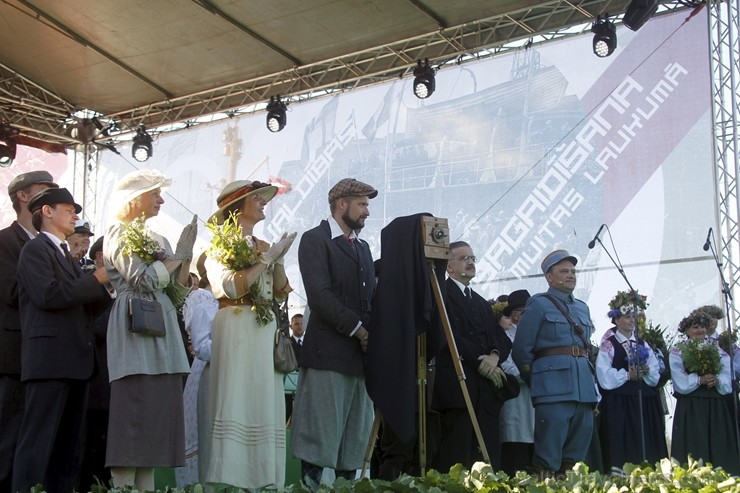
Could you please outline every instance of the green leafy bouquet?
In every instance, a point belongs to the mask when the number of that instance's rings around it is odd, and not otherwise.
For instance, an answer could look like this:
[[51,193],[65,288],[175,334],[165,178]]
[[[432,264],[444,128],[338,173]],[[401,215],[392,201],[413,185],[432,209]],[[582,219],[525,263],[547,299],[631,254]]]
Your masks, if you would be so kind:
[[721,360],[718,346],[713,341],[700,340],[693,339],[678,344],[681,351],[682,359],[684,363],[684,367],[687,373],[694,373],[698,375],[718,375],[721,371]]
[[[262,257],[262,253],[254,247],[251,236],[244,236],[242,228],[238,221],[238,214],[231,212],[222,224],[218,224],[217,218],[213,218],[206,225],[213,235],[211,245],[207,251],[207,255],[233,271],[241,271],[258,263]],[[250,285],[249,291],[243,296],[250,302],[252,311],[256,314],[259,325],[263,326],[273,320],[272,302],[264,298],[261,294],[258,282],[256,281]]]
[[122,235],[121,240],[123,245],[122,250],[123,255],[132,256],[137,256],[149,265],[156,261],[160,261],[165,259],[165,251],[161,246],[150,234],[145,224],[146,219],[144,215],[128,223],[122,222]]
[[666,339],[667,327],[661,328],[661,324],[653,325],[652,320],[645,322],[644,318],[639,316],[637,324],[638,337],[647,343],[653,349],[654,353],[665,369],[660,375],[659,381],[656,387],[662,387],[670,378],[670,369],[668,364],[669,358],[669,351]]

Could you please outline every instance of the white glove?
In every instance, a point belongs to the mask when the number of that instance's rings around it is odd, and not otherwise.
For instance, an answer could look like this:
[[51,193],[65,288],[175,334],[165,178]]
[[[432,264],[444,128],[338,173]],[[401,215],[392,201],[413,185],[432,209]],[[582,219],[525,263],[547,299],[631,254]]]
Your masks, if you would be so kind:
[[280,255],[276,258],[275,263],[278,264],[284,264],[284,257],[291,247],[297,235],[297,232],[294,232],[286,236],[285,232],[283,236],[287,241],[285,245],[284,249]]
[[270,246],[266,252],[263,252],[260,262],[269,265],[276,262],[285,253],[292,243],[295,238],[295,233],[289,236],[284,232],[281,239]]
[[194,215],[190,224],[186,225],[183,229],[179,239],[172,259],[179,260],[192,260],[194,244],[197,238],[197,215]]

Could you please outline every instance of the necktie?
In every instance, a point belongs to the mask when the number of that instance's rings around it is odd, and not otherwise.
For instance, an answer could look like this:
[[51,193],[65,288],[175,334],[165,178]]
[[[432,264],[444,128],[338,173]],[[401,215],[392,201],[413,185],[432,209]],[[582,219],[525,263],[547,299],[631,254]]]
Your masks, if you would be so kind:
[[468,303],[472,304],[472,298],[471,291],[469,287],[465,287],[464,292],[466,299],[468,302]]
[[302,346],[302,339],[298,339],[298,345],[301,346]]
[[66,243],[61,243],[61,247],[64,252],[65,257],[67,261],[70,265],[73,271],[76,272],[75,267],[75,262],[69,251],[68,247]]

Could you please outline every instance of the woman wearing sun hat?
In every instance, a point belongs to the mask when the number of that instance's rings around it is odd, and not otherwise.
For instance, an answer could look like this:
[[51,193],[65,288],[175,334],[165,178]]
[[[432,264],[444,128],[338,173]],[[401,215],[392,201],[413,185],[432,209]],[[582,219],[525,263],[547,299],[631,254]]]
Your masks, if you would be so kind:
[[[296,236],[286,234],[272,245],[253,237],[254,226],[265,218],[264,207],[278,192],[275,186],[254,181],[239,180],[227,185],[217,198],[218,210],[210,220],[220,224],[235,221],[241,228],[250,250],[261,252],[253,264],[239,270],[231,269],[213,248],[209,249],[206,267],[214,296],[219,300],[220,308],[213,321],[209,390],[209,416],[212,421],[210,451],[206,477],[208,483],[246,488],[258,488],[266,486],[283,487],[285,474],[285,439],[283,375],[274,369],[273,350],[276,327],[274,316],[269,320],[259,315],[256,305],[260,301],[270,303],[273,298],[284,299],[291,290],[282,260]],[[255,291],[259,299],[256,304]]]
[[[154,489],[153,467],[180,467],[185,462],[182,392],[182,375],[190,372],[178,325],[176,308],[188,293],[189,265],[196,234],[195,220],[185,228],[174,252],[165,238],[147,229],[144,221],[157,215],[164,201],[160,195],[172,182],[157,170],[138,170],[125,176],[115,185],[112,198],[117,222],[109,227],[105,235],[104,259],[109,278],[116,291],[116,299],[111,311],[107,334],[108,365],[111,390],[106,465],[111,468],[112,483],[116,488],[131,484],[142,491]],[[159,302],[162,308],[166,333],[164,338],[130,332],[129,301],[134,298],[142,298]],[[149,239],[146,243],[133,240],[134,236]]]
[[[645,460],[652,464],[667,456],[663,413],[655,388],[660,378],[658,360],[649,345],[637,336],[636,325],[637,313],[646,308],[646,298],[639,297],[637,311],[634,305],[634,297],[630,293],[619,291],[609,304],[611,310],[607,314],[614,325],[609,336],[602,340],[596,362],[597,377],[602,396],[600,407],[600,438],[602,445],[604,465],[607,471],[611,469],[621,470],[626,462],[638,464]],[[640,418],[640,387],[642,391],[642,407],[644,431],[645,457],[643,457]]]

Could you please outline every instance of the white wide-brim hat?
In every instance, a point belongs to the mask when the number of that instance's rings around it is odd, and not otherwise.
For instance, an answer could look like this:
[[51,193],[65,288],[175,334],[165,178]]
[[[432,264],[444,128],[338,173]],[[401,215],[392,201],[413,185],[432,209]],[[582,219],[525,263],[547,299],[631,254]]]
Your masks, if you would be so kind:
[[237,180],[226,185],[217,198],[217,205],[219,209],[209,218],[209,222],[215,218],[220,225],[225,220],[224,213],[225,209],[231,205],[244,198],[258,193],[268,203],[276,194],[279,188],[268,183],[263,183],[258,181],[242,180]]
[[172,179],[168,178],[158,170],[152,169],[142,169],[130,173],[121,178],[114,186],[113,191],[112,202],[119,207],[129,203],[138,196],[148,192],[159,188],[163,191],[169,187],[172,183]]

